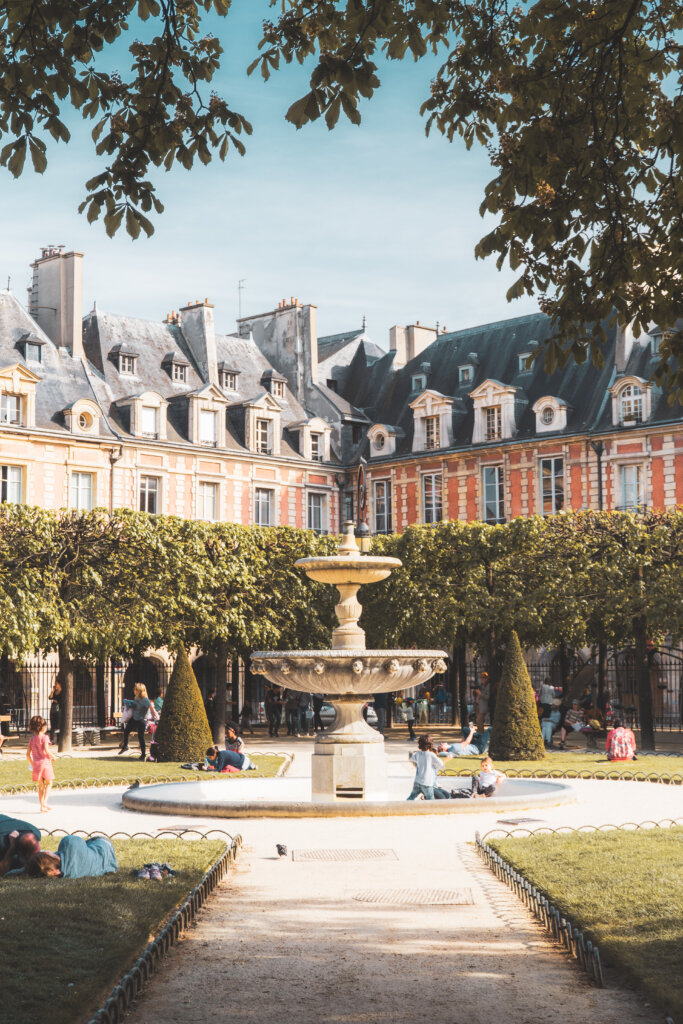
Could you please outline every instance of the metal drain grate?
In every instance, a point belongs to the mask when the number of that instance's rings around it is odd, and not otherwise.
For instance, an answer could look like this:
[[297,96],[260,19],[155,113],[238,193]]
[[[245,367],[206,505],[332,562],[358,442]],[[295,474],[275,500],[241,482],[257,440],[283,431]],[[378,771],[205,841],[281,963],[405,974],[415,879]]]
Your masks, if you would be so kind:
[[370,860],[374,861],[383,860],[397,860],[397,854],[390,849],[305,849],[303,850],[294,850],[291,857],[295,861],[306,861],[310,862],[325,861],[343,861]]
[[474,905],[471,889],[465,888],[452,890],[434,889],[408,889],[378,890],[368,890],[360,892],[354,895],[353,899],[360,902],[390,905],[439,906],[450,905]]

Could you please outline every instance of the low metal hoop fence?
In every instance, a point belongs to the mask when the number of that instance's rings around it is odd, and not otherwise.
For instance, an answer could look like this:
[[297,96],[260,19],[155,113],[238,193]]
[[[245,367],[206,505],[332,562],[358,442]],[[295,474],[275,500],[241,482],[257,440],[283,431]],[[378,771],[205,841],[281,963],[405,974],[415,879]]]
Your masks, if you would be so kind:
[[[590,769],[584,768],[574,769],[570,768],[564,769],[532,769],[524,768],[518,769],[506,767],[505,772],[507,778],[534,779],[561,779],[570,780],[575,779],[607,781],[633,781],[659,783],[667,785],[683,785],[683,772],[677,771],[668,771],[656,772],[640,770],[633,770],[619,771],[612,769]],[[440,772],[440,776],[471,777],[473,773],[472,766],[468,768],[447,768]]]
[[[162,831],[154,835],[146,832],[127,833],[120,831],[109,834],[99,831],[78,830],[70,833],[84,838],[103,837],[110,839],[152,839],[177,838],[197,840],[221,839],[225,842],[224,850],[209,868],[199,882],[190,892],[112,990],[106,1001],[90,1020],[88,1024],[121,1024],[132,1003],[152,976],[159,968],[162,960],[193,921],[210,894],[230,871],[242,843],[241,834],[233,835],[220,830],[171,829]],[[63,829],[43,830],[43,835],[57,837],[67,834]]]
[[612,831],[633,831],[655,828],[669,828],[683,824],[683,818],[616,825],[588,825],[576,827],[562,826],[557,828],[543,827],[536,829],[517,828],[513,830],[493,829],[482,837],[477,830],[475,837],[477,851],[491,871],[513,891],[539,922],[551,935],[579,964],[597,986],[604,987],[604,974],[598,946],[585,936],[583,932],[526,878],[519,872],[488,843],[490,838],[526,838],[536,835],[607,832]]

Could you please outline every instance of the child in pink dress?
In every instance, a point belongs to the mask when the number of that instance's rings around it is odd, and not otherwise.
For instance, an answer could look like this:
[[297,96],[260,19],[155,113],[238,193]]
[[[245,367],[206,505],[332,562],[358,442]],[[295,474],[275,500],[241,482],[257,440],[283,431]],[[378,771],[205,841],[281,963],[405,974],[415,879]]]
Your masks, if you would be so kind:
[[46,812],[51,809],[47,802],[48,795],[55,776],[52,764],[55,758],[51,751],[51,744],[46,732],[48,725],[45,719],[40,716],[33,716],[29,724],[30,736],[26,755],[32,770],[32,780],[38,783],[38,792],[41,812]]

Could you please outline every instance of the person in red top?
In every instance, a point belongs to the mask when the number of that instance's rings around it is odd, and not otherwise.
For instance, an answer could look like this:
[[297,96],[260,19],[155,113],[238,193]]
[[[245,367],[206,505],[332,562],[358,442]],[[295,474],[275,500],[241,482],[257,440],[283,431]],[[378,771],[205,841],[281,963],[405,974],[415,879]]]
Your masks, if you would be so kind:
[[29,728],[31,733],[28,744],[26,756],[32,770],[32,780],[38,783],[38,792],[41,812],[46,812],[51,809],[47,803],[47,798],[55,776],[52,764],[55,758],[51,751],[51,745],[50,740],[46,733],[48,725],[45,719],[37,715],[31,718]]
[[613,729],[608,732],[606,742],[607,757],[609,761],[623,761],[636,760],[636,742],[632,730],[622,726],[619,720],[615,720]]

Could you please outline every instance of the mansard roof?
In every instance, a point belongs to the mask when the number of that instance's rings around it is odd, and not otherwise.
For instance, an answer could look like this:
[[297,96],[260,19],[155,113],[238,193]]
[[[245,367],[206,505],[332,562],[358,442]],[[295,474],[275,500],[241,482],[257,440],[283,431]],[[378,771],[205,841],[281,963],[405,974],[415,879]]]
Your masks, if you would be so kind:
[[[20,362],[25,366],[19,342],[28,340],[41,345],[41,364],[36,376],[35,426],[39,429],[59,430],[69,434],[63,411],[69,408],[80,398],[95,398],[88,373],[81,360],[73,358],[67,349],[56,346],[47,336],[10,291],[0,290],[0,366],[9,366]],[[105,421],[100,420],[100,434],[112,435]]]

